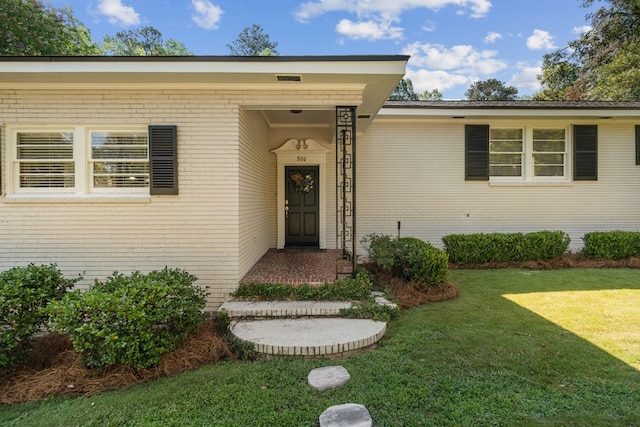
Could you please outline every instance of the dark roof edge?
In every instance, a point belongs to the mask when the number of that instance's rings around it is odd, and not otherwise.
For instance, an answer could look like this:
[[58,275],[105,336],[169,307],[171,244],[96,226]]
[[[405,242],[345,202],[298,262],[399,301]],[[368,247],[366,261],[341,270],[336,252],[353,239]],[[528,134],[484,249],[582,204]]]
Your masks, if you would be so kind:
[[0,62],[28,62],[32,61],[37,62],[340,62],[395,61],[408,61],[409,55],[329,55],[281,56],[170,56],[0,56]]
[[510,101],[470,101],[459,100],[455,101],[387,101],[382,108],[391,109],[498,109],[640,109],[640,101],[534,101],[530,100]]

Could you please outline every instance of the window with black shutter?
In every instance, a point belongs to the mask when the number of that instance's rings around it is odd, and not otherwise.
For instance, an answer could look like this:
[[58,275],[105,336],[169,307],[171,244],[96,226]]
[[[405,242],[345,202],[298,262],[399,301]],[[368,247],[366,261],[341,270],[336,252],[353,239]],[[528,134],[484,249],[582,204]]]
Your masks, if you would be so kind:
[[489,180],[489,125],[465,125],[465,180],[485,181]]
[[177,127],[174,125],[154,125],[149,127],[149,148],[150,182],[150,195],[178,195],[177,158]]
[[597,180],[598,158],[598,134],[596,125],[576,125],[573,127],[574,139],[574,180]]

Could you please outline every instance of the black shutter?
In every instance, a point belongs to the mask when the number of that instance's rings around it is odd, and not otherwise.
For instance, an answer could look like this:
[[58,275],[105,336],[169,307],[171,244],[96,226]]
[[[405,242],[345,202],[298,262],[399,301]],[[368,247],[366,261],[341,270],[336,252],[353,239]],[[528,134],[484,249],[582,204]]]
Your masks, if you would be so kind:
[[489,125],[465,125],[465,180],[471,180],[484,181],[489,180]]
[[149,155],[150,177],[150,195],[178,195],[177,159],[177,127],[173,125],[155,125],[149,127]]
[[636,157],[636,165],[640,165],[640,125],[636,125],[635,127]]
[[597,180],[598,158],[598,134],[596,125],[576,125],[573,127],[574,135],[574,180]]

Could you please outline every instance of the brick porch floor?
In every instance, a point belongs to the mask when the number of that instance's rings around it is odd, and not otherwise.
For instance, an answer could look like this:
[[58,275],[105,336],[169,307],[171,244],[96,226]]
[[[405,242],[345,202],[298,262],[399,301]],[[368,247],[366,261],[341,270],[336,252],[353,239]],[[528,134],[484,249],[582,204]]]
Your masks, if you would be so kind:
[[261,282],[270,283],[297,284],[307,283],[312,284],[321,284],[336,281],[336,262],[339,257],[339,250],[300,249],[296,248],[282,250],[270,249],[252,268],[241,281],[241,283]]

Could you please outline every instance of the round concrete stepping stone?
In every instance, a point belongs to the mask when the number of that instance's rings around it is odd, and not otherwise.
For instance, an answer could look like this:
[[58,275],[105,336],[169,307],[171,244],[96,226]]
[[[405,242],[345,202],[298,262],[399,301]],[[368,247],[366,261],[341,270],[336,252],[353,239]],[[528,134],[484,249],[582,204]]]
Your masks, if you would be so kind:
[[330,407],[321,414],[319,418],[320,427],[370,427],[373,425],[371,416],[365,406],[359,404],[347,403],[349,404],[338,405]]
[[289,319],[254,320],[240,320],[232,323],[230,329],[231,333],[241,340],[253,343],[256,352],[271,355],[293,355],[314,356],[339,355],[361,349],[372,345],[382,338],[386,330],[386,323],[367,319],[323,318],[295,318]]
[[342,366],[330,366],[326,367],[313,369],[308,376],[308,384],[314,389],[318,391],[323,391],[329,389],[336,388],[345,385],[350,379],[350,375],[346,369]]

